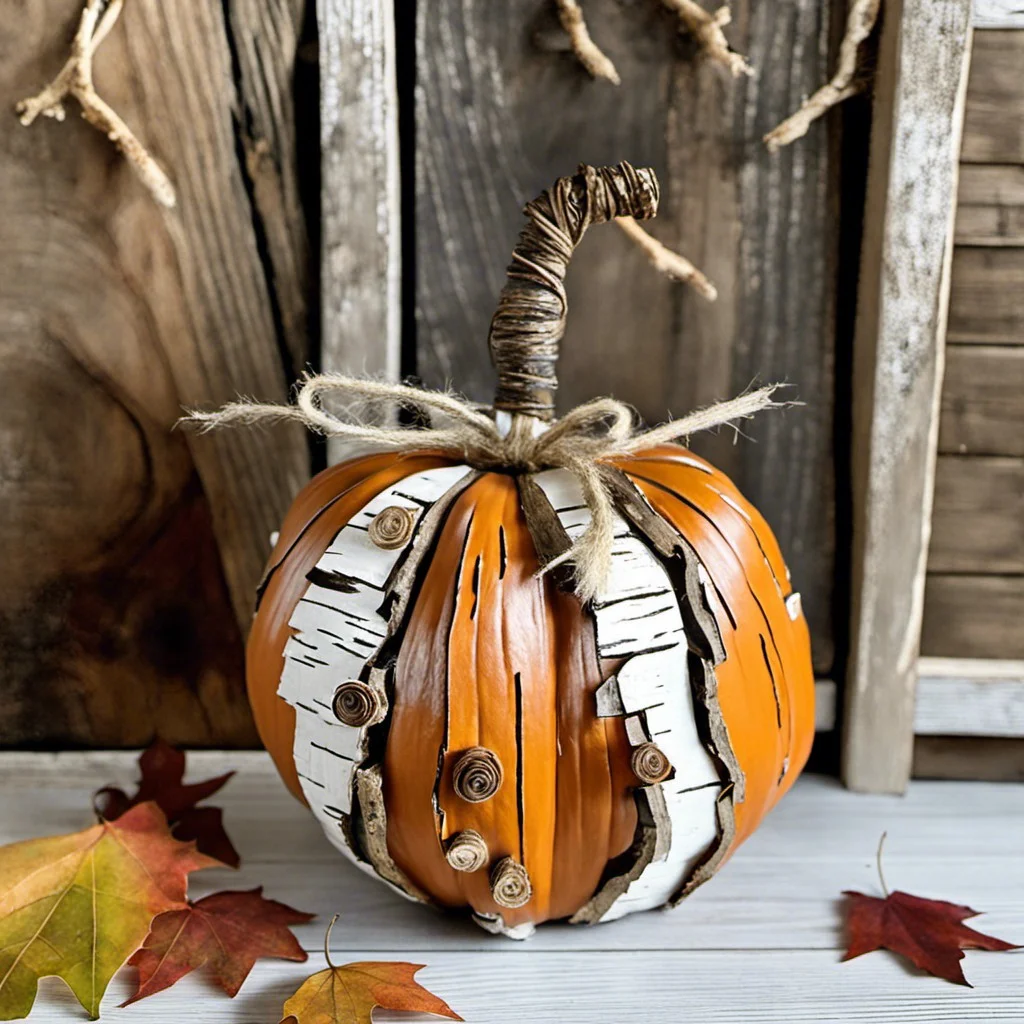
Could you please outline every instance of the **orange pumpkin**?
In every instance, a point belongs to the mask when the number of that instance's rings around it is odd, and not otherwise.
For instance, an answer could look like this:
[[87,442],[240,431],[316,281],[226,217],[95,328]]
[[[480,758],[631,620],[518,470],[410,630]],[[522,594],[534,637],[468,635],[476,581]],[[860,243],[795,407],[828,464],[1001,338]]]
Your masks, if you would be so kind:
[[[709,877],[788,789],[806,761],[814,733],[813,684],[807,628],[775,539],[764,520],[721,472],[675,443],[601,459],[601,480],[613,505],[611,574],[593,601],[578,599],[570,572],[538,572],[591,524],[587,493],[570,466],[472,464],[465,452],[446,448],[368,454],[319,474],[295,500],[271,554],[248,647],[248,684],[257,726],[286,783],[312,809],[342,853],[408,895],[448,908],[466,908],[488,929],[520,937],[545,920],[601,921],[672,902]],[[621,215],[650,216],[657,205],[653,174],[622,166],[564,178],[531,206],[490,336],[500,381],[496,417],[513,430],[540,433],[553,416],[554,358],[564,325],[564,267],[587,225]]]

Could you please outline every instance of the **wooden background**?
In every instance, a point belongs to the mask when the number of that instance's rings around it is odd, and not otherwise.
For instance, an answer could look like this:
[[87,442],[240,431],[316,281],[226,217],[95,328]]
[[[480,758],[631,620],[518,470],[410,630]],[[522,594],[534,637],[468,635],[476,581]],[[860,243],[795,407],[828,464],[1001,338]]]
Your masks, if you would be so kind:
[[[11,0],[0,25],[0,358],[7,389],[0,429],[0,745],[138,745],[158,731],[173,742],[220,746],[254,742],[242,681],[242,637],[269,535],[311,466],[306,439],[285,428],[198,438],[170,429],[182,405],[212,405],[242,393],[280,400],[300,366],[317,357],[319,181],[294,155],[317,148],[316,129],[296,132],[311,99],[294,92],[299,57],[316,54],[304,0],[196,0],[186,5],[133,0],[97,59],[97,87],[138,131],[179,188],[178,211],[158,211],[103,139],[75,117],[23,129],[7,111],[59,70],[79,12],[79,0]],[[362,264],[387,267],[405,306],[323,338],[326,345],[351,347],[355,368],[394,369],[381,354],[399,336],[403,371],[487,400],[493,383],[486,352],[487,328],[525,201],[580,162],[652,164],[663,183],[662,213],[652,231],[698,263],[720,287],[715,305],[663,278],[611,227],[588,236],[570,275],[570,321],[561,368],[563,406],[606,392],[631,402],[652,422],[742,390],[755,381],[787,380],[803,406],[760,418],[737,444],[729,433],[701,438],[695,447],[724,467],[763,510],[783,543],[812,628],[816,671],[828,676],[845,655],[847,520],[835,488],[847,475],[849,299],[839,286],[842,237],[862,204],[863,152],[841,153],[838,115],[775,157],[760,139],[828,75],[845,14],[840,0],[737,0],[729,37],[759,71],[738,83],[701,59],[654,0],[589,0],[587,18],[622,74],[621,88],[590,80],[571,55],[547,0],[397,4],[399,96],[374,93],[401,122],[402,231],[399,254],[352,245],[352,231],[395,235],[395,210],[345,226],[344,179],[323,200],[326,324],[339,324],[352,312],[340,280],[356,281]],[[332,32],[319,54],[352,74],[333,98],[340,119],[324,139],[326,176],[357,165],[360,143],[343,114],[371,97],[357,82],[384,80],[373,47],[387,32],[386,5],[332,0],[320,9],[361,42],[349,53]],[[867,106],[855,103],[841,116],[854,125]],[[385,161],[373,173],[384,182],[396,169]]]

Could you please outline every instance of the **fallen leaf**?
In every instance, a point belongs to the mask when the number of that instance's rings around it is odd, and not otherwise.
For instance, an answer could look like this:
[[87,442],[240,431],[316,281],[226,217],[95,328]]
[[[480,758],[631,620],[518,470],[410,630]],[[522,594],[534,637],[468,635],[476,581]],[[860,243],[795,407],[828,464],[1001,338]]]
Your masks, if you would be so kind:
[[154,920],[144,946],[129,959],[129,965],[139,968],[138,990],[121,1006],[125,1006],[170,987],[187,974],[203,966],[207,967],[214,982],[231,997],[235,996],[258,958],[271,957],[302,962],[308,957],[287,926],[310,921],[315,915],[297,911],[281,903],[263,898],[261,888],[249,891],[227,891],[208,896],[184,908],[163,913]]
[[430,1013],[458,1021],[462,1020],[445,1002],[414,981],[414,974],[424,966],[398,962],[357,962],[326,969],[311,976],[284,1005],[285,1024],[370,1024],[374,1007],[396,1010]]
[[330,936],[337,918],[335,914],[326,931],[324,953],[328,968],[310,976],[284,1004],[282,1024],[371,1024],[373,1009],[377,1007],[402,1011],[429,1013],[459,1021],[464,1020],[443,1001],[416,982],[414,976],[424,965],[399,962],[357,962],[335,967],[329,954]]
[[55,976],[62,978],[94,1020],[98,1015],[100,1002],[112,976],[144,940],[154,916],[184,906],[188,873],[220,864],[196,851],[194,844],[175,841],[159,808],[153,803],[144,803],[128,811],[115,822],[106,821],[78,833],[23,842],[0,848],[0,1020],[26,1017],[33,1005],[40,977]]
[[155,801],[166,816],[175,837],[183,841],[194,840],[200,851],[232,867],[238,867],[240,859],[224,828],[222,812],[219,808],[195,806],[215,793],[233,776],[232,772],[195,784],[183,784],[186,762],[186,755],[158,738],[140,755],[139,762],[141,776],[136,794],[129,798],[124,791],[116,787],[105,787],[94,795],[96,812],[109,821],[115,820],[132,807],[147,801]]
[[844,961],[880,948],[886,948],[906,957],[920,969],[955,983],[969,986],[961,967],[964,949],[1007,950],[1020,947],[976,931],[962,924],[964,920],[977,916],[978,912],[968,907],[894,891],[880,899],[857,892],[845,891],[849,901],[847,920],[849,935],[849,946]]

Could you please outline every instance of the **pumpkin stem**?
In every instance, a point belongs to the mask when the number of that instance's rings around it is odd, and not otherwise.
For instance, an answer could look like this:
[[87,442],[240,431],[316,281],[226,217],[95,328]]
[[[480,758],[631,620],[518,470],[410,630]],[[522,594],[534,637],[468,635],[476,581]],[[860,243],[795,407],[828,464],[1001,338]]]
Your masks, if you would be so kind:
[[591,223],[604,223],[621,216],[648,220],[656,215],[660,188],[652,169],[636,169],[624,162],[615,167],[595,168],[582,164],[574,176],[562,178],[523,209],[528,219],[518,241],[507,274],[508,278],[491,323],[489,338],[490,355],[499,376],[494,408],[547,421],[554,418],[558,347],[565,330],[567,303],[564,280],[572,254]]

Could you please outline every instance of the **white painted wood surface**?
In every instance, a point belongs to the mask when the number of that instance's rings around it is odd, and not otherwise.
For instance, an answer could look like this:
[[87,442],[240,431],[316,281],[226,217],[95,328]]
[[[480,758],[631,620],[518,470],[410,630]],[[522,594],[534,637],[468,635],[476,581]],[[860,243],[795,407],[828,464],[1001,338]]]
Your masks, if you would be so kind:
[[[401,284],[400,200],[398,110],[395,62],[394,5],[381,0],[316,0],[320,38],[322,250],[321,254],[322,328],[321,370],[397,379],[400,373]],[[351,446],[335,440],[327,445],[331,462],[352,455]]]
[[974,0],[974,24],[976,28],[993,29],[1024,29],[1024,0]]
[[[288,796],[265,754],[249,753],[190,754],[190,781],[238,768],[238,774],[215,799],[242,857],[243,868],[195,875],[192,895],[263,885],[267,895],[321,916],[296,930],[310,957],[308,964],[259,963],[234,1002],[195,977],[123,1011],[115,1006],[128,995],[128,971],[118,976],[103,1005],[103,1020],[165,1023],[185,1019],[252,1024],[279,1020],[282,1003],[307,974],[321,968],[323,924],[336,911],[342,915],[332,937],[335,961],[398,959],[430,965],[418,976],[473,1024],[558,1022],[660,1024],[741,1024],[847,1021],[929,1024],[938,1021],[1024,1021],[1024,954],[967,952],[965,970],[975,989],[962,989],[907,969],[885,951],[842,964],[841,889],[878,892],[873,856],[880,832],[887,830],[885,870],[889,886],[964,903],[987,912],[975,925],[1009,940],[1024,944],[1024,785],[913,782],[905,798],[853,794],[832,779],[806,776],[715,878],[670,913],[653,911],[592,928],[544,926],[525,944],[489,936],[467,921],[450,919],[408,902],[360,873],[331,848],[311,814]],[[0,843],[75,830],[90,824],[90,792],[108,782],[129,786],[136,774],[134,753],[32,754],[0,753]],[[31,1021],[54,1024],[81,1017],[58,981],[45,981]],[[378,1014],[390,1022],[426,1020],[397,1014]]]
[[847,677],[843,751],[843,778],[856,790],[900,792],[910,777],[914,727],[914,702],[934,480],[961,133],[971,45],[972,0],[887,0],[875,79],[872,132],[854,351],[853,387],[853,572],[850,662]]
[[916,735],[1024,737],[1024,660],[922,658],[919,662],[919,675],[915,725]]

